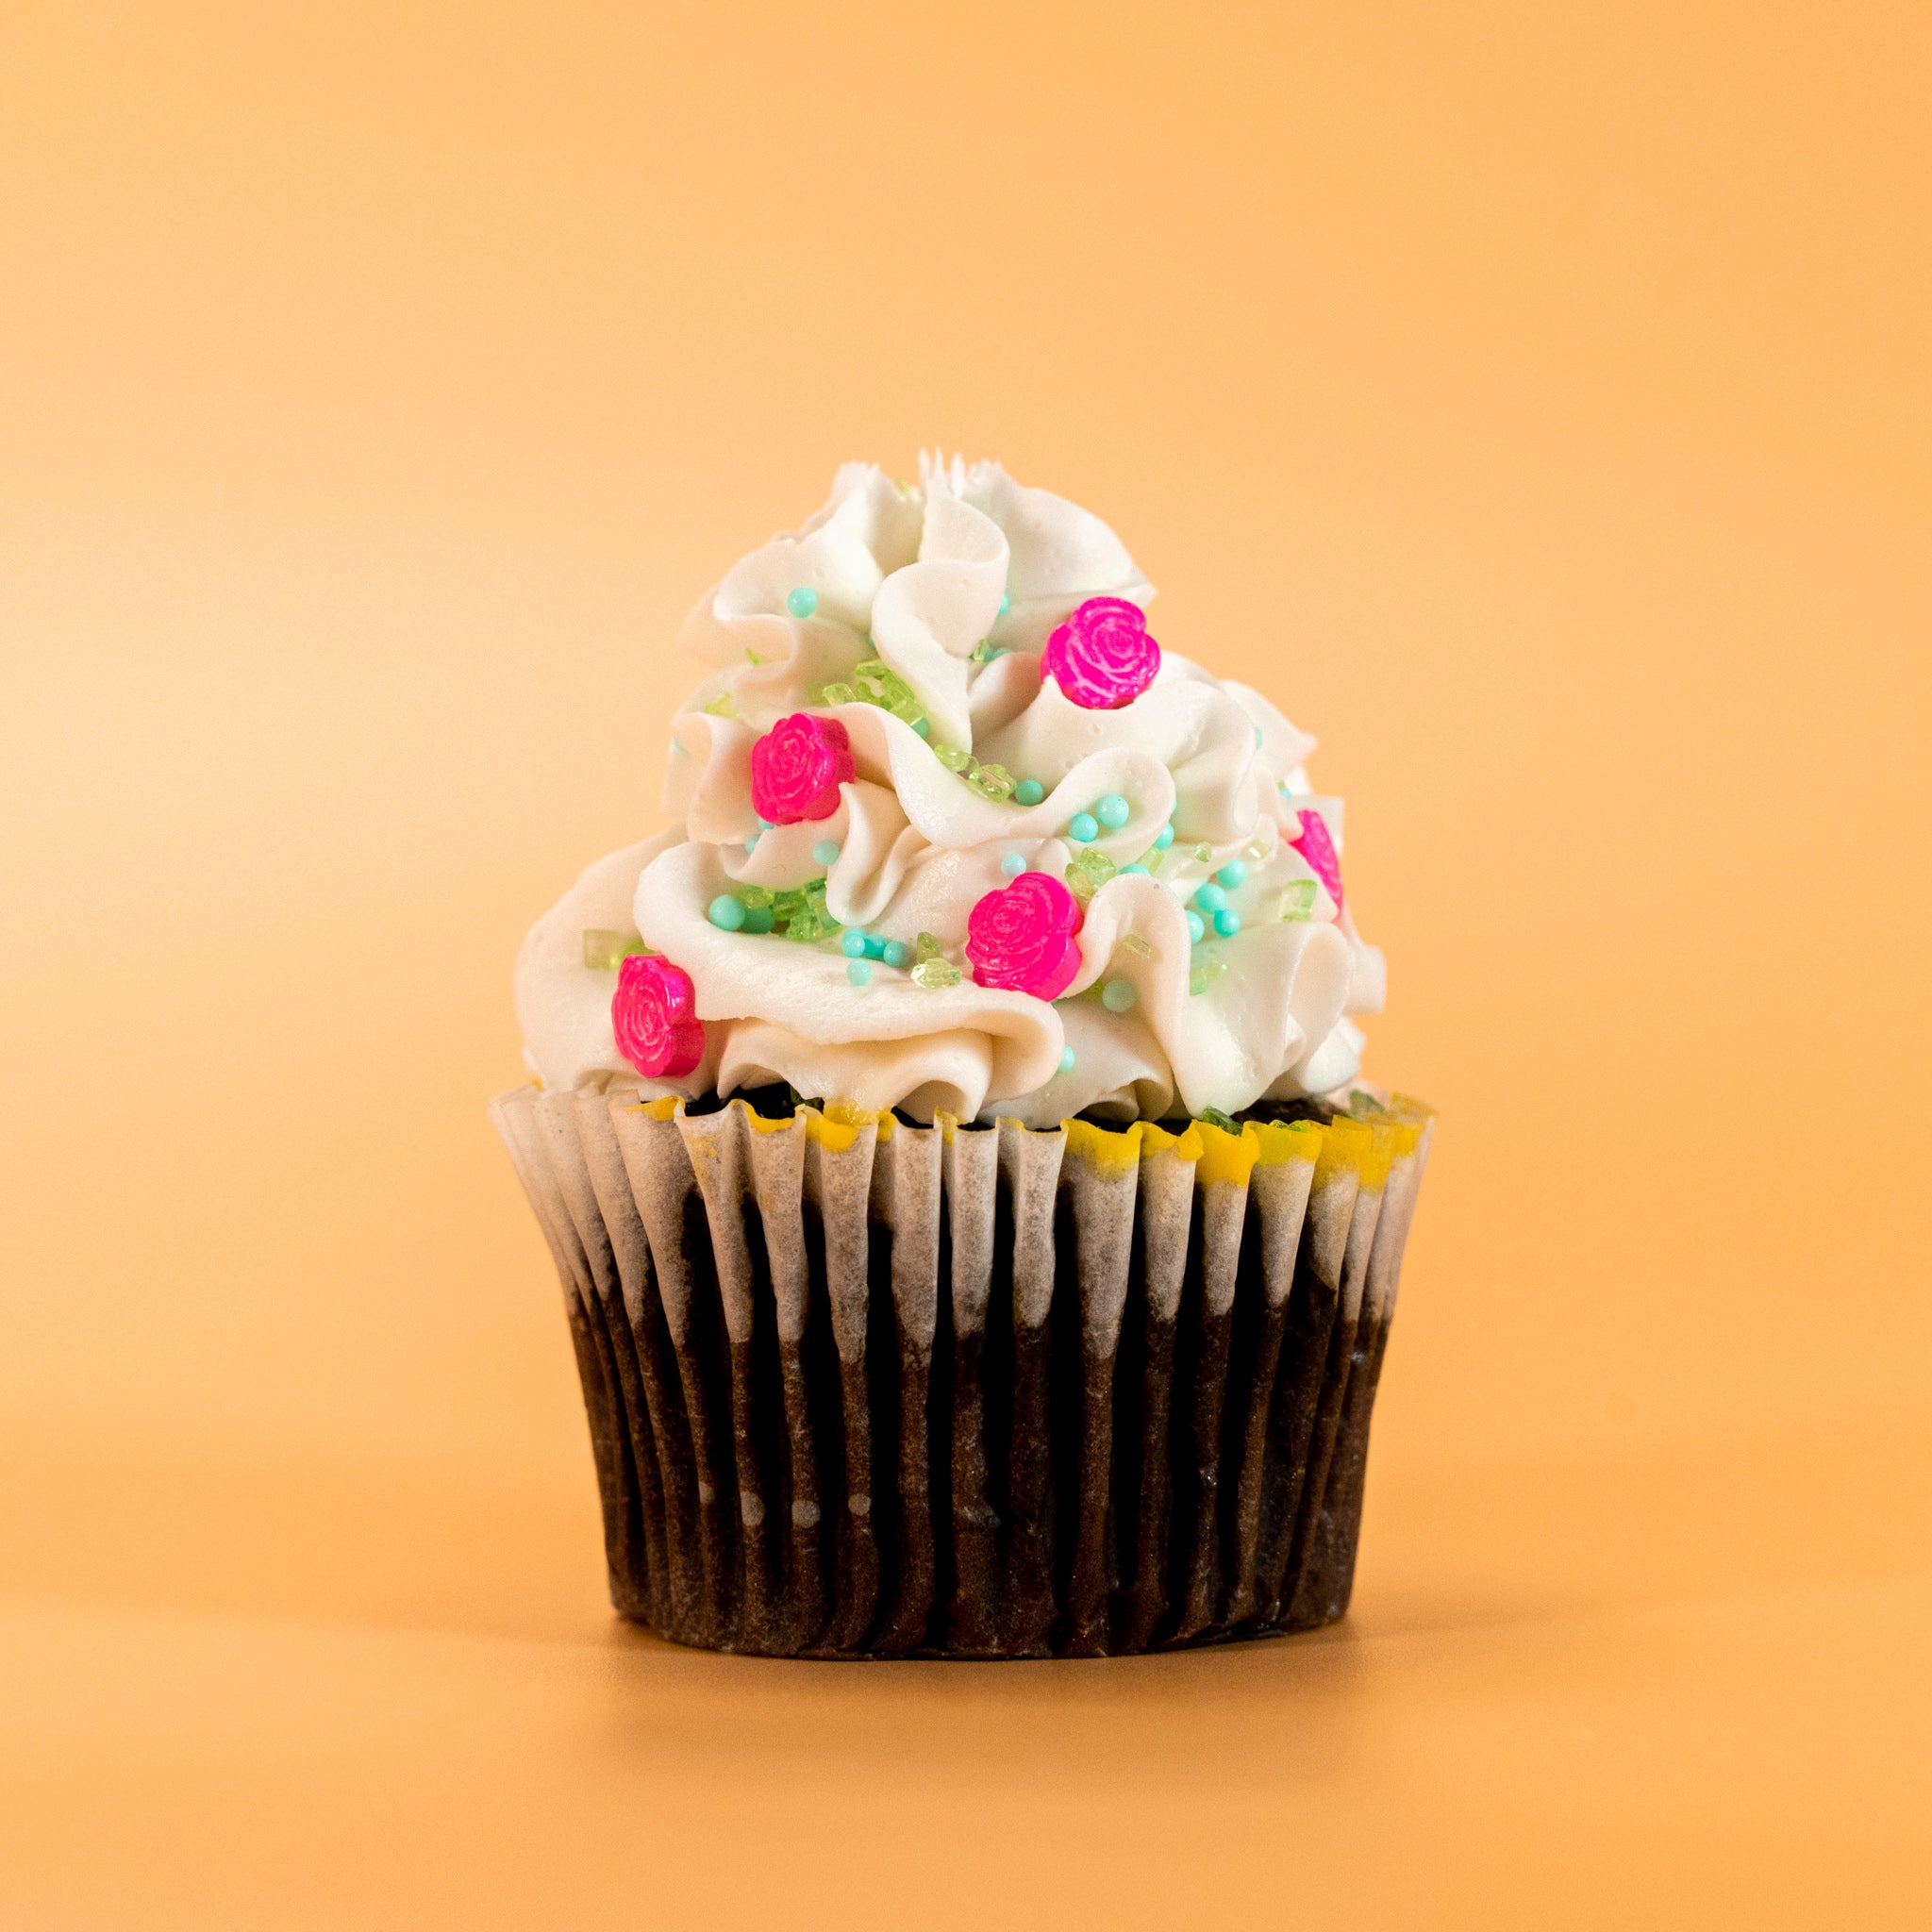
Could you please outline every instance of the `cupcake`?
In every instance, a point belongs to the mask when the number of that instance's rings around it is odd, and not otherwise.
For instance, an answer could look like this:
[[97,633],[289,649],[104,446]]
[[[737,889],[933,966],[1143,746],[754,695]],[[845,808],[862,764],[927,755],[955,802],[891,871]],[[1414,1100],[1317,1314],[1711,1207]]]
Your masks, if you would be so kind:
[[1101,520],[987,463],[924,460],[916,489],[851,464],[815,516],[741,560],[695,608],[683,641],[712,669],[674,719],[664,805],[673,828],[597,861],[529,932],[515,974],[530,1083],[491,1108],[557,1263],[587,1402],[615,1607],[669,1639],[723,1650],[832,1657],[1105,1656],[1305,1629],[1341,1616],[1351,1591],[1371,1413],[1431,1124],[1428,1109],[1360,1079],[1358,1018],[1383,1004],[1383,959],[1358,934],[1343,878],[1341,803],[1311,788],[1308,738],[1257,691],[1212,676],[1149,631],[1151,587]]

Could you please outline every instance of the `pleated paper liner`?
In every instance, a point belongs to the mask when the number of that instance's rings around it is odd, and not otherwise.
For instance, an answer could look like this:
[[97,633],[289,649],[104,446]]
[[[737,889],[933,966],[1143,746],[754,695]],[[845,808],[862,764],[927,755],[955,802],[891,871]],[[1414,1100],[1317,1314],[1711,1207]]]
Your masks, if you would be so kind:
[[591,1423],[613,1602],[621,1613],[685,1644],[774,1656],[980,1657],[1106,1655],[1308,1628],[1341,1616],[1352,1587],[1371,1412],[1433,1117],[1403,1101],[1367,1118],[1250,1118],[1239,1125],[984,1127],[788,1106],[774,1119],[739,1099],[694,1113],[677,1100],[524,1088],[491,1104],[561,1276]]

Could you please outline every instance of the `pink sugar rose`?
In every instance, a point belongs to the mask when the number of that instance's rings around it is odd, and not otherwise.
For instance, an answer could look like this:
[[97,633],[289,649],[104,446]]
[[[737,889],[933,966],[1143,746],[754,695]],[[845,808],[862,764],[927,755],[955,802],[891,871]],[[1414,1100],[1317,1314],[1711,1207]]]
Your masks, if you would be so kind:
[[1160,666],[1160,646],[1147,631],[1144,613],[1131,602],[1111,596],[1087,599],[1050,636],[1040,662],[1042,679],[1052,676],[1070,702],[1089,709],[1117,709],[1132,702],[1151,684]]
[[702,1060],[706,1044],[705,1027],[694,1015],[695,994],[692,980],[683,970],[659,955],[629,955],[622,960],[610,1014],[618,1048],[638,1071],[651,1078],[678,1078],[692,1072]]
[[1297,814],[1301,829],[1299,836],[1288,841],[1291,848],[1298,851],[1316,874],[1340,912],[1344,900],[1338,855],[1322,815],[1313,809],[1303,809]]
[[988,892],[975,903],[969,915],[965,950],[978,986],[1015,991],[1051,1001],[1062,992],[1079,969],[1082,956],[1074,937],[1082,923],[1082,908],[1065,885],[1049,874],[1026,872],[1007,887]]
[[856,766],[845,727],[837,720],[800,712],[782,719],[754,743],[750,756],[753,806],[759,817],[775,825],[828,818],[840,808],[840,785],[856,779]]

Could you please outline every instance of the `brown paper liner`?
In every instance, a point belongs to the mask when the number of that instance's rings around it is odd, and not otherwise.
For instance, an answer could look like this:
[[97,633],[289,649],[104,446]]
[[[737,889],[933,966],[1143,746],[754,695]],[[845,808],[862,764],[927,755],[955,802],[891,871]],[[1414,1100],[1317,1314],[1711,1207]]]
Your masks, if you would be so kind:
[[1282,1120],[1265,1107],[1236,1136],[1203,1123],[1177,1134],[1153,1127],[915,1125],[801,1107],[771,1119],[738,1099],[699,1111],[622,1091],[521,1090],[491,1108],[558,1268],[590,1422],[613,1603],[620,1612],[679,1642],[731,1651],[832,1657],[1100,1656],[1310,1628],[1343,1615],[1352,1587],[1373,1404],[1433,1118],[1411,1103],[1371,1117]]

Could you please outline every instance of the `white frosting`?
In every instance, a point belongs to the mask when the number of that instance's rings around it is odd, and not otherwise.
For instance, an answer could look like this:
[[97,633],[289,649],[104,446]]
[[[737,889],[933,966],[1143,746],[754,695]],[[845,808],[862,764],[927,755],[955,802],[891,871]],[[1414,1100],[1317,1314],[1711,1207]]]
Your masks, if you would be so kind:
[[[691,976],[708,1049],[691,1074],[641,1087],[693,1095],[784,1080],[813,1098],[1051,1124],[1084,1108],[1150,1118],[1331,1091],[1355,1077],[1363,1037],[1345,1016],[1381,1008],[1384,965],[1318,883],[1311,919],[1280,919],[1283,887],[1316,875],[1291,846],[1299,809],[1316,808],[1341,849],[1341,801],[1310,795],[1304,764],[1314,743],[1255,691],[1217,679],[1165,644],[1158,676],[1137,700],[1115,710],[1082,709],[1039,673],[1046,636],[1086,598],[1107,594],[1146,606],[1154,592],[1107,525],[1066,501],[957,460],[923,462],[920,488],[898,487],[874,466],[846,465],[819,513],[736,564],[687,620],[683,641],[716,669],[675,717],[664,797],[675,829],[598,861],[531,931],[517,963],[517,1007],[531,1068],[551,1088],[632,1071],[615,1047],[609,1011],[615,974],[583,962],[586,929],[633,930]],[[793,889],[823,875],[835,920],[910,945],[925,931],[961,966],[969,912],[980,897],[1008,884],[1004,857],[1061,877],[1078,850],[1069,821],[1109,792],[1128,800],[1130,816],[1091,842],[1118,865],[1144,860],[1152,874],[1116,874],[1091,897],[1078,936],[1082,968],[1057,1002],[974,984],[928,989],[882,962],[856,988],[838,942],[720,929],[706,908],[739,886]],[[841,721],[858,767],[831,818],[762,829],[751,797],[751,747],[779,718],[807,709]],[[924,715],[926,734],[873,704],[814,702],[874,655],[904,679]],[[1234,937],[1191,942],[1186,910],[1202,881],[1237,857],[1248,874],[1226,897],[1243,922]],[[1041,783],[1046,795],[1032,808],[989,799],[940,761],[941,744]],[[1136,990],[1132,1007],[1117,1013],[1087,991],[1121,979]],[[799,589],[817,594],[810,616],[792,616],[787,599]],[[1190,991],[1191,968],[1222,968],[1204,991]],[[829,869],[812,855],[827,840],[841,848]],[[1171,820],[1172,846],[1149,851]]]

